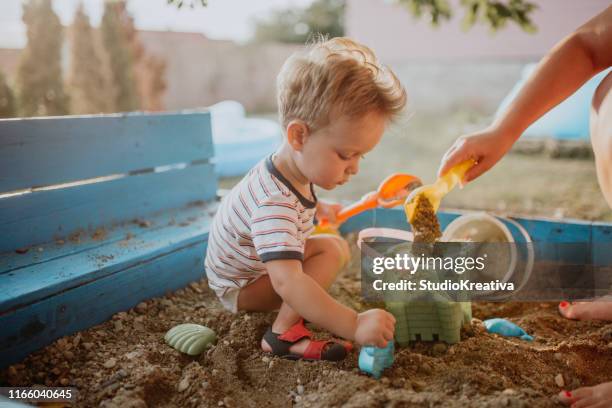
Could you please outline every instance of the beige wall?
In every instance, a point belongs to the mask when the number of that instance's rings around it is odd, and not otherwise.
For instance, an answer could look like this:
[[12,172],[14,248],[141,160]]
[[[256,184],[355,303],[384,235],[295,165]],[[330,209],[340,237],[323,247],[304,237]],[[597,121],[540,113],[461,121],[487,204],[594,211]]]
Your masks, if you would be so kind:
[[514,24],[510,24],[495,34],[491,34],[486,26],[479,24],[466,32],[462,31],[460,23],[464,13],[459,0],[450,0],[455,14],[453,20],[442,24],[437,28],[432,28],[424,16],[416,21],[407,9],[390,0],[348,0],[346,18],[345,22],[348,35],[353,37],[375,49],[381,58],[387,62],[403,61],[409,59],[461,59],[468,60],[477,58],[502,59],[531,58],[540,57],[559,40],[590,18],[610,5],[610,0],[529,0],[538,5],[539,9],[534,12],[533,19],[539,31],[534,35],[523,32]]
[[168,66],[167,72],[169,85],[165,100],[167,109],[186,108],[209,105],[225,99],[234,99],[244,104],[248,111],[266,111],[275,110],[275,83],[276,75],[285,59],[295,50],[295,46],[275,44],[251,45],[239,45],[230,41],[210,40],[199,34],[144,31],[139,34],[149,52],[162,56],[167,60]]

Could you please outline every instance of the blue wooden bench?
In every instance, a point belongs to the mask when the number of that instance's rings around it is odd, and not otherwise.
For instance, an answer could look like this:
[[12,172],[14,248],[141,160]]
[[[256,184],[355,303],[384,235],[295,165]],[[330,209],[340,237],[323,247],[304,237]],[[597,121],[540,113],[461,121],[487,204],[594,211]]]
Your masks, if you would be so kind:
[[162,295],[203,277],[203,263],[209,226],[216,196],[217,183],[212,164],[213,150],[209,112],[175,114],[141,114],[1,120],[0,125],[0,367],[19,361],[29,353],[50,343],[60,337],[105,321],[114,313],[130,308],[147,298]]

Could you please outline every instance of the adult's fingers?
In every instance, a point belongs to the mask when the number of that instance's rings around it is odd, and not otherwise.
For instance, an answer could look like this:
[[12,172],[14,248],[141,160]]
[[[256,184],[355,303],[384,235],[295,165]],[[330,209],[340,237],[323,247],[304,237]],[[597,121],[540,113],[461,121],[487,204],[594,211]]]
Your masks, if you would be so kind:
[[467,183],[477,178],[490,169],[496,162],[488,157],[486,157],[479,161],[466,172],[462,183]]
[[591,407],[600,401],[599,400],[599,399],[595,397],[586,397],[575,402],[570,406],[573,408],[582,408]]
[[383,330],[383,338],[388,341],[392,340],[394,336],[393,333],[393,331],[391,330],[385,329],[387,330]]
[[464,142],[459,142],[460,144],[445,158],[443,158],[438,171],[438,177],[443,176],[449,170],[456,165],[461,163],[469,159],[473,156],[469,146]]
[[601,401],[592,406],[591,408],[610,408],[608,407],[612,406],[612,399],[605,399],[607,400]]
[[375,344],[376,347],[380,348],[384,348],[387,346],[388,340],[386,340],[383,336],[379,336]]

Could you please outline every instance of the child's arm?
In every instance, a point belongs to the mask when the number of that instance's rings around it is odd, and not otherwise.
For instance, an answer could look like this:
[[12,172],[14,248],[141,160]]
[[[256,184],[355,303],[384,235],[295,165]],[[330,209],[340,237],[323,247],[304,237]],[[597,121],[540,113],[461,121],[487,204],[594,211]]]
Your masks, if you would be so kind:
[[266,262],[267,271],[274,289],[291,308],[302,317],[341,337],[351,340],[363,345],[374,345],[380,347],[385,347],[388,341],[393,339],[395,320],[391,314],[380,309],[373,309],[360,314],[336,301],[308,275],[303,272],[301,262],[297,260],[275,260]]
[[498,162],[527,128],[540,117],[571,95],[588,80],[601,71],[612,65],[612,5],[604,11],[579,28],[560,42],[544,57],[517,96],[502,115],[489,128],[474,134],[460,137],[444,156],[438,174],[442,175],[455,165],[471,158],[479,162],[466,173],[464,183],[475,179]]

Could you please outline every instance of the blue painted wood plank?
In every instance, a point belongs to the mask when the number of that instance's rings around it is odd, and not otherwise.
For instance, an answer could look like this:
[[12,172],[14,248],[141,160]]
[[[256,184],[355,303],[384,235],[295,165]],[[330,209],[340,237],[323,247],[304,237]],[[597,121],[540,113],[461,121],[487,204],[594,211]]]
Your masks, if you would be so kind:
[[[216,202],[194,202],[187,206],[166,211],[160,216],[144,218],[136,222],[132,220],[110,226],[105,226],[102,230],[89,231],[85,230],[69,239],[64,241],[54,241],[33,246],[25,253],[12,252],[0,254],[0,274],[7,273],[22,268],[43,263],[110,244],[134,238],[146,232],[158,230],[173,225],[184,225],[191,224],[194,219],[205,213],[211,216],[215,214]],[[142,224],[145,220],[147,224]]]
[[28,194],[0,199],[0,254],[20,248],[51,241],[59,237],[65,237],[80,229],[92,231],[97,228],[139,217],[145,217],[160,211],[180,207],[190,202],[201,200],[209,200],[216,196],[217,182],[212,163],[186,167],[180,170],[172,170],[161,173],[147,173],[104,182],[62,189],[36,192]]
[[143,300],[158,296],[185,286],[190,282],[201,279],[204,273],[203,260],[207,242],[203,235],[185,246],[180,242],[167,246],[164,252],[155,257],[143,259],[142,262],[117,271],[111,275],[86,282],[80,286],[21,308],[0,315],[0,367],[5,367],[21,360],[31,353],[51,343],[56,339],[90,327],[107,320],[115,313],[131,308]]
[[357,232],[363,229],[374,226],[374,210],[369,210],[364,212],[350,218],[344,223],[341,225],[340,230],[341,234],[346,234],[350,232]]
[[[587,221],[580,221],[576,220],[566,221],[551,220],[539,218],[519,217],[510,217],[525,228],[529,233],[534,241],[539,242],[550,242],[554,243],[567,242],[590,242],[592,223]],[[406,220],[403,209],[399,208],[388,209],[378,208],[374,210],[373,221],[373,226],[394,228],[410,230],[410,227]],[[441,228],[444,229],[449,223],[460,215],[470,213],[470,211],[440,211],[438,214]],[[347,223],[346,232],[358,225],[357,223],[351,224]],[[365,216],[362,214],[354,218]]]
[[173,250],[177,246],[191,245],[207,236],[211,218],[208,212],[201,209],[197,209],[184,214],[191,222],[185,225],[181,222],[169,226],[170,217],[164,216],[153,221],[167,227],[155,230],[145,230],[129,241],[120,241],[38,264],[28,266],[0,275],[0,315],[14,308],[20,307],[57,294],[138,264],[152,258],[158,257]]
[[612,224],[595,222],[592,226],[591,236],[591,240],[593,248],[592,253],[592,264],[597,267],[606,266],[612,266]]
[[[529,217],[509,217],[526,229],[534,243],[536,260],[552,260],[572,264],[612,265],[612,223],[596,223],[578,220],[558,220]],[[373,214],[366,213],[358,215],[343,225],[341,231],[345,233],[352,232],[368,227],[368,222],[372,222],[372,226],[395,228],[406,230],[410,230],[410,226],[406,222],[403,210],[399,208],[393,209],[376,209]],[[469,211],[439,211],[438,216],[442,230],[446,227],[449,223],[460,215],[469,213]]]
[[212,157],[213,151],[210,112],[199,113],[125,114],[0,120],[0,193],[33,187],[50,185],[116,174],[178,163],[187,163]]

